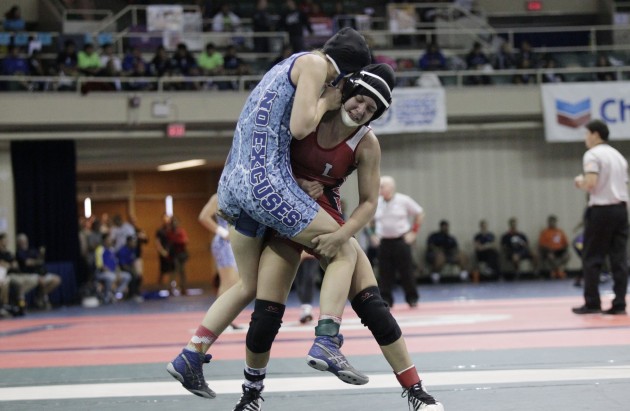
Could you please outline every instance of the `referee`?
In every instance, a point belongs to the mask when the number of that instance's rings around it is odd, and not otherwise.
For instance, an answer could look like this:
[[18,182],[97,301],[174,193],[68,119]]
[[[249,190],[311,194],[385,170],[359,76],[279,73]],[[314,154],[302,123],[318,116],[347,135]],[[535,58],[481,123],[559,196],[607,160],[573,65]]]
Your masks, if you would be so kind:
[[628,278],[628,268],[626,254],[628,235],[628,165],[626,159],[615,149],[608,144],[609,130],[606,124],[599,120],[592,120],[586,126],[585,144],[588,149],[583,157],[583,174],[576,176],[574,182],[577,188],[588,193],[588,205],[584,218],[584,246],[582,255],[584,280],[584,305],[573,309],[574,314],[590,314],[602,312],[599,290],[599,273],[606,257],[608,255],[614,283],[613,290],[615,295],[610,309],[603,311],[604,314],[619,315],[626,315],[626,297]]
[[407,195],[396,192],[396,184],[394,178],[389,176],[382,176],[380,184],[380,195],[374,218],[376,225],[375,242],[380,241],[378,250],[379,284],[381,295],[391,308],[394,304],[392,289],[396,282],[396,272],[400,277],[400,283],[404,291],[406,303],[412,308],[416,308],[419,297],[414,276],[412,256],[412,246],[415,242],[424,217],[424,210],[417,202]]

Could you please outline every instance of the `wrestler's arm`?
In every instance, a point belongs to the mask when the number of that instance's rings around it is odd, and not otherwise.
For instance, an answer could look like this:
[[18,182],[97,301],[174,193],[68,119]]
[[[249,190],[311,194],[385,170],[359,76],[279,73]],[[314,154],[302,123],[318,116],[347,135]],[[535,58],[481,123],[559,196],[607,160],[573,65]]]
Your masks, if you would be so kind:
[[327,74],[328,64],[321,56],[314,54],[307,54],[298,58],[295,62],[291,72],[291,78],[296,88],[290,121],[290,130],[293,137],[301,140],[314,131],[325,113],[330,110],[340,107],[341,101],[341,92],[336,88],[326,86],[322,94],[322,88],[324,88]]

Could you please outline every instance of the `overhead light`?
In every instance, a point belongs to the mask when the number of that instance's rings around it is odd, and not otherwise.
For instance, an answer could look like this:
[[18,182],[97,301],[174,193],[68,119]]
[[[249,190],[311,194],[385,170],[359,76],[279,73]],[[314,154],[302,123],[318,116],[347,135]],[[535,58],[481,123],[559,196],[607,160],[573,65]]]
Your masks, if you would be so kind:
[[84,201],[84,215],[86,219],[87,219],[91,218],[92,214],[92,207],[91,200],[88,196]]
[[186,168],[194,167],[204,165],[206,164],[206,160],[200,159],[189,160],[161,165],[157,167],[158,171],[171,171]]
[[165,197],[165,212],[167,216],[172,217],[173,215],[173,197],[170,195],[169,195]]

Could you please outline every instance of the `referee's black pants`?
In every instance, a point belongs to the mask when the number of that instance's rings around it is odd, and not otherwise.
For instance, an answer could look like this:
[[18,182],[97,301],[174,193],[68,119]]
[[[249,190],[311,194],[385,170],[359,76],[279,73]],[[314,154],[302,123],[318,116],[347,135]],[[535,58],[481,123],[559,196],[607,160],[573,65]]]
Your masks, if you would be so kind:
[[408,304],[415,304],[419,298],[413,273],[411,246],[405,242],[403,237],[392,239],[381,239],[378,257],[379,265],[379,285],[381,294],[384,300],[391,306],[393,306],[393,298],[392,289],[396,283],[396,272],[400,277],[400,282],[405,294],[405,299]]
[[616,205],[598,206],[592,206],[587,208],[584,221],[585,228],[584,235],[584,245],[582,257],[583,263],[585,305],[590,308],[601,308],[601,303],[599,291],[599,276],[606,257],[608,255],[614,284],[613,289],[615,296],[612,304],[613,308],[625,309],[626,305],[625,299],[628,281],[627,245],[629,228],[628,223],[628,211],[625,203],[615,204]]

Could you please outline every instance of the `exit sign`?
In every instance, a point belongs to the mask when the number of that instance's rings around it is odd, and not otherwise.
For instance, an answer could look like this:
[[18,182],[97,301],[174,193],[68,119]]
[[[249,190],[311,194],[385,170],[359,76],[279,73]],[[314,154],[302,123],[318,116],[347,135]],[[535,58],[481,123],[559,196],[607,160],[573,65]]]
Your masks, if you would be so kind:
[[170,138],[180,138],[185,136],[186,130],[186,125],[183,123],[172,123],[167,125],[166,135]]
[[526,10],[529,11],[542,11],[542,1],[538,0],[533,0],[531,1],[526,1]]

